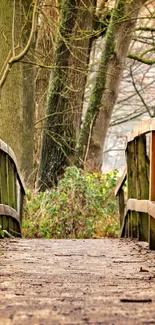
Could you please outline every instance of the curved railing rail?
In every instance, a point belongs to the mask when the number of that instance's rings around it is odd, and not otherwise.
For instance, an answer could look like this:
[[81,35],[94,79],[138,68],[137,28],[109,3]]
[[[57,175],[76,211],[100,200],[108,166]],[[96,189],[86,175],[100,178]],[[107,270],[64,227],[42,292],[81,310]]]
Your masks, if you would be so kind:
[[[131,133],[128,135],[126,147],[126,168],[116,187],[115,193],[119,198],[120,223],[121,225],[121,237],[126,237],[137,238],[140,240],[144,240],[149,242],[149,248],[155,250],[155,118],[143,122],[133,129]],[[126,194],[127,197],[125,201],[125,198],[123,185],[127,179]]]
[[0,139],[0,226],[1,230],[5,230],[9,233],[15,236],[21,236],[22,209],[23,205],[23,200],[25,192],[25,186],[18,166],[16,157],[12,149],[4,142]]

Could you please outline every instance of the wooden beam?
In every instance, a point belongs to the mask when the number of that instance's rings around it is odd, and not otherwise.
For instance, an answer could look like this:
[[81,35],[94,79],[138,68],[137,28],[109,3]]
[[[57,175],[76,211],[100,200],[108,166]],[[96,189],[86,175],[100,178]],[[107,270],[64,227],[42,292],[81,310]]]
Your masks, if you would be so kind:
[[154,221],[155,223],[155,202],[152,202],[148,200],[141,200],[133,199],[129,199],[127,202],[124,215],[124,219],[122,225],[120,233],[120,236],[123,237],[125,233],[125,230],[128,217],[130,211],[134,211],[142,213],[146,213],[150,215]]
[[[131,198],[136,198],[136,178],[137,174],[136,161],[136,153],[135,140],[127,144],[128,145],[126,151],[127,169],[127,195],[128,199]],[[133,238],[137,238],[138,236],[138,225],[137,214],[133,209],[131,213],[130,212],[129,228],[129,236]]]
[[[149,197],[150,201],[155,201],[155,132],[151,132],[150,147],[150,182]],[[155,218],[154,220],[150,214],[149,221],[149,248],[155,250]]]
[[124,190],[121,188],[119,192],[118,199],[119,197],[119,209],[120,221],[120,225],[121,227],[123,222],[124,216],[125,207],[124,194]]
[[13,161],[16,168],[20,183],[24,193],[24,195],[26,191],[26,187],[25,185],[21,174],[20,171],[17,161],[14,151],[3,141],[0,138],[0,149],[1,151],[6,153],[12,160]]
[[125,182],[127,177],[127,166],[125,166],[124,170],[122,175],[117,183],[115,190],[115,196],[119,195],[119,193]]
[[[149,189],[148,168],[148,159],[146,151],[146,138],[145,134],[139,136],[135,139],[136,149],[136,170],[137,168],[136,177],[136,198],[139,200],[148,200],[149,198]],[[138,216],[138,239],[142,241],[148,241],[148,224],[149,218],[147,214],[145,213],[139,213]]]
[[127,142],[131,142],[132,141],[137,137],[143,134],[146,134],[152,131],[155,131],[155,118],[151,119],[150,119],[142,122],[135,127],[133,129],[129,134],[127,140]]

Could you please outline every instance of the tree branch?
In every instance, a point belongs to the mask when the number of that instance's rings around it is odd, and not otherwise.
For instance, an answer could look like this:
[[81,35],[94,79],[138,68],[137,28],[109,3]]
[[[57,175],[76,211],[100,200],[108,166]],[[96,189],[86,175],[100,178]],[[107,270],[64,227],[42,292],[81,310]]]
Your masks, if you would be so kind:
[[144,31],[155,32],[155,28],[153,27],[149,27],[145,26],[147,27],[143,26],[138,26],[140,27],[135,28],[135,31]]
[[135,60],[138,61],[147,65],[151,65],[155,64],[155,59],[145,59],[140,56],[142,55],[138,55],[130,53],[129,53],[127,57]]
[[154,117],[152,116],[150,111],[144,99],[140,93],[140,92],[137,87],[135,82],[134,79],[131,67],[130,66],[130,71],[133,85],[136,92],[139,97],[144,105],[146,109],[146,111],[148,114],[150,118]]

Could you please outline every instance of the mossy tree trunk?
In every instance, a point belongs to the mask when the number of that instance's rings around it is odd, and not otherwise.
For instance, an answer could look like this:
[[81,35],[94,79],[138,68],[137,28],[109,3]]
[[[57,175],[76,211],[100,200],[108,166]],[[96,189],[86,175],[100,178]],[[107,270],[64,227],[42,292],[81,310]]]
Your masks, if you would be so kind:
[[46,103],[48,88],[49,81],[51,70],[46,67],[51,65],[52,60],[54,56],[55,47],[56,43],[56,38],[59,16],[59,11],[58,0],[45,0],[42,4],[41,11],[38,22],[39,22],[35,52],[37,62],[41,63],[44,67],[37,67],[36,70],[35,96],[35,130],[34,153],[34,162],[35,180],[37,176],[40,155],[41,141],[43,128],[43,124],[46,113]]
[[64,167],[72,162],[76,142],[76,138],[80,130],[83,101],[88,66],[91,40],[96,0],[83,1],[77,0],[72,1],[64,0],[62,3],[61,13],[56,48],[54,67],[50,78],[47,103],[47,109],[46,113],[47,117],[44,124],[44,128],[38,177],[38,188],[42,191],[54,185],[62,174]]
[[[24,174],[26,181],[33,170],[33,160],[34,118],[34,70],[31,65],[18,62],[13,66],[3,87],[1,90],[0,109],[0,138],[9,144],[16,153],[20,168]],[[0,0],[0,26],[1,30],[0,35],[1,52],[0,59],[0,72],[7,58],[8,53],[9,53],[11,49],[13,54],[13,46],[16,54],[21,51],[27,40],[31,29],[31,18],[32,0],[18,1],[20,0],[15,1],[15,10],[14,7],[14,1],[10,0]],[[13,16],[13,11],[14,13],[14,19]]]
[[90,171],[101,170],[103,148],[108,129],[113,108],[117,98],[119,86],[126,59],[127,53],[136,23],[139,11],[142,6],[147,0],[116,0],[107,31],[105,39],[105,43],[96,79],[93,87],[84,121],[76,148],[75,161],[76,164],[81,166]]

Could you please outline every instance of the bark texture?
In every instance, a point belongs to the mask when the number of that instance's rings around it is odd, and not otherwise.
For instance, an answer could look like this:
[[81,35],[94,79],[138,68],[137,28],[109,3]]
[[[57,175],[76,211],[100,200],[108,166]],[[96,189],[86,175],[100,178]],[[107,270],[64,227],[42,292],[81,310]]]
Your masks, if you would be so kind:
[[44,0],[40,5],[41,9],[41,13],[39,17],[38,33],[35,51],[36,57],[37,62],[45,67],[38,67],[36,70],[35,96],[35,132],[34,161],[35,179],[37,174],[39,162],[40,155],[41,141],[43,128],[43,124],[46,113],[46,103],[48,87],[51,70],[46,67],[51,65],[52,60],[54,56],[56,39],[58,25],[59,15],[59,9],[58,0]]
[[84,168],[89,171],[97,171],[101,170],[103,148],[113,108],[117,98],[119,86],[123,71],[128,50],[137,19],[140,8],[146,1],[134,0],[127,1],[121,0],[117,0],[111,16],[110,22],[107,31],[105,41],[105,47],[104,47],[96,79],[94,84],[85,118],[76,149],[76,163],[79,165],[84,165]]
[[70,1],[65,0],[62,5],[60,22],[57,41],[54,65],[55,68],[51,74],[48,93],[46,119],[44,127],[41,155],[38,177],[38,186],[41,191],[45,190],[55,184],[62,173],[65,166],[72,163],[77,134],[78,135],[81,123],[81,116],[83,104],[83,99],[89,59],[91,40],[93,21],[94,16],[93,16],[96,0],[86,1],[82,1],[78,0]]
[[[15,64],[10,72],[6,81],[1,91],[0,110],[1,119],[0,120],[0,138],[9,144],[15,152],[21,169],[24,174],[25,180],[27,180],[33,169],[33,150],[34,122],[33,118],[34,114],[34,69],[28,64],[19,63]],[[24,45],[29,35],[31,24],[31,10],[32,0],[24,1],[15,1],[15,9],[13,8],[14,2],[11,0],[8,1],[2,0],[0,2],[0,42],[1,46],[0,53],[0,72],[2,69],[5,61],[10,50],[13,52],[13,47],[15,47],[15,53],[18,53]],[[24,20],[26,16],[28,20]],[[14,12],[14,19],[13,16],[13,10]]]

